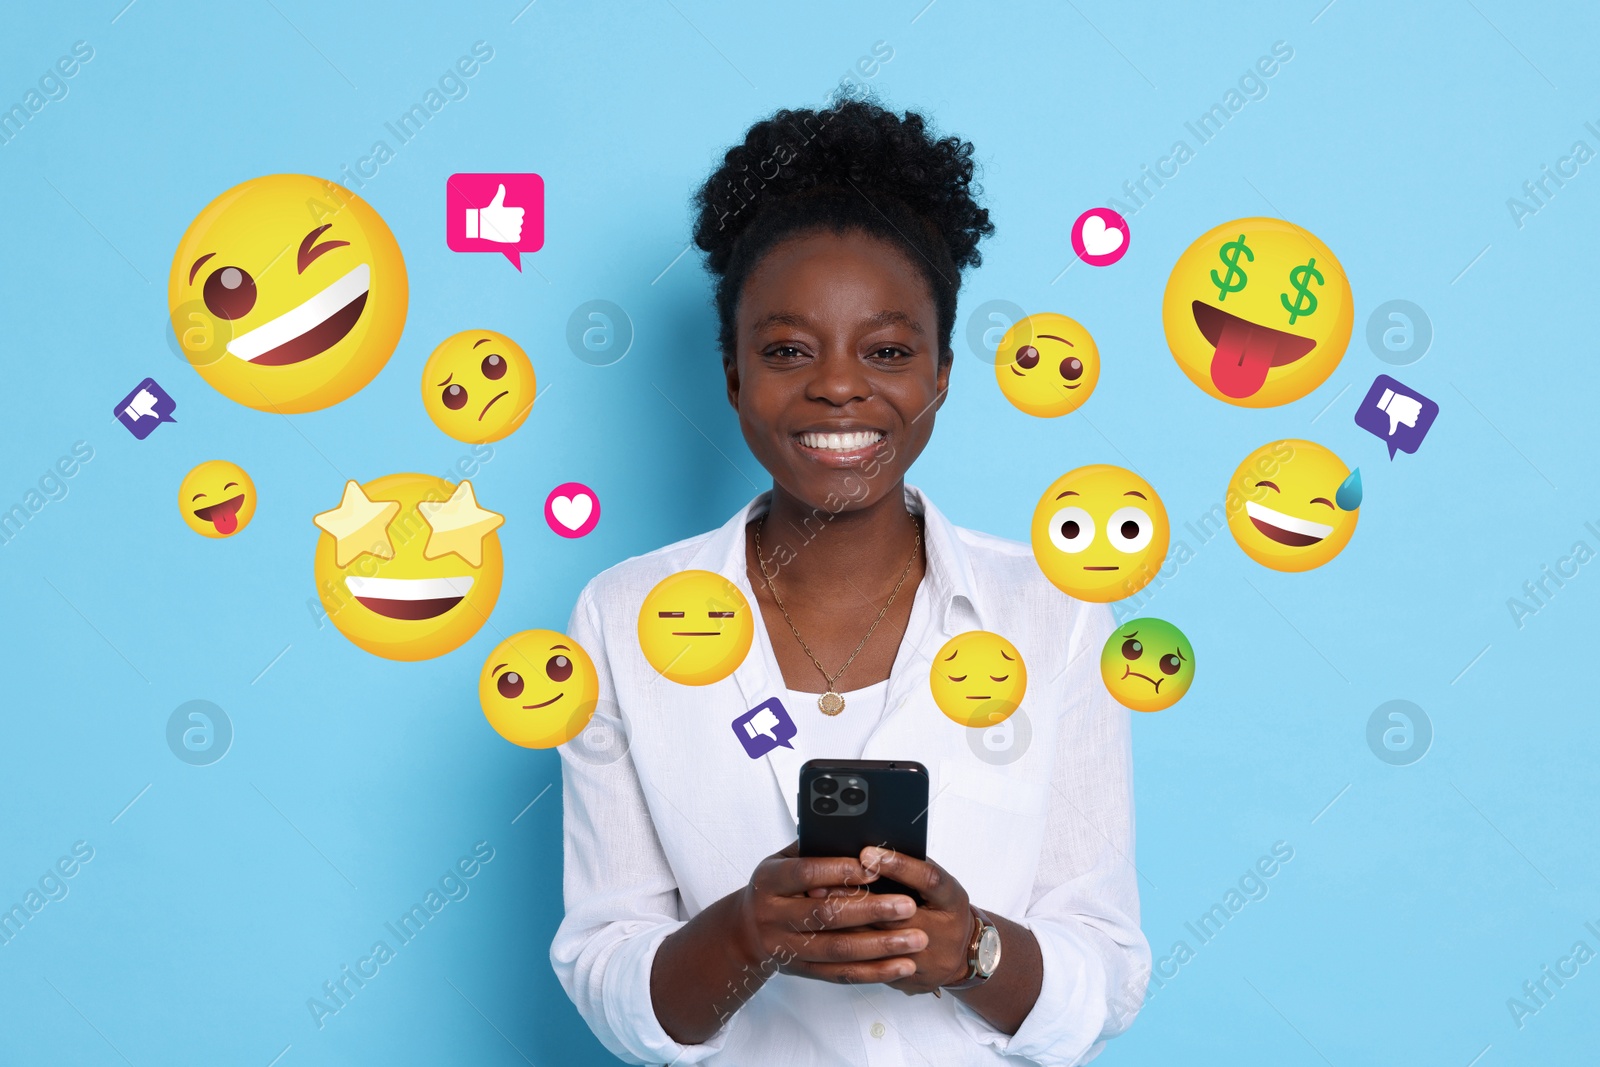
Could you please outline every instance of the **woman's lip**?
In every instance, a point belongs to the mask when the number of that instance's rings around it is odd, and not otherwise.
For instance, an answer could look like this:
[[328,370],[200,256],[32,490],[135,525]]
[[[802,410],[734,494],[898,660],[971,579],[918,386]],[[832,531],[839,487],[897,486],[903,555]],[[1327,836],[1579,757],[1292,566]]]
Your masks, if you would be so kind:
[[858,466],[875,456],[888,442],[890,438],[887,433],[880,439],[865,446],[849,451],[838,451],[807,446],[800,442],[798,435],[793,438],[794,444],[798,451],[809,459],[827,466],[839,468],[848,468]]

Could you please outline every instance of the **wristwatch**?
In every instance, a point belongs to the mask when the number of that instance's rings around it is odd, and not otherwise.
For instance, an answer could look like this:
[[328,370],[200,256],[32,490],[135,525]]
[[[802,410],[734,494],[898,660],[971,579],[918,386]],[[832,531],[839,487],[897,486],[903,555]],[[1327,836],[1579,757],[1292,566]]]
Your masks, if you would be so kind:
[[992,976],[1000,964],[1002,954],[999,930],[984,912],[972,905],[974,926],[967,952],[969,969],[965,979],[942,987],[954,991],[961,991],[981,985]]

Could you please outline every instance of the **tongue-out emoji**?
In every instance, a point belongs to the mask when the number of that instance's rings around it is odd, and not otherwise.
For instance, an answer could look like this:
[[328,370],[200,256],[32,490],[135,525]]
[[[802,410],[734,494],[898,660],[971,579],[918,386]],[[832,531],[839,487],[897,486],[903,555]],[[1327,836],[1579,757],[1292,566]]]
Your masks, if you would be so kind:
[[184,522],[194,531],[210,538],[226,538],[243,529],[253,517],[256,504],[256,490],[248,474],[235,464],[225,461],[213,460],[198,465],[185,476],[179,491],[179,510]]
[[1353,326],[1350,288],[1338,260],[1313,234],[1283,220],[1252,218],[1225,223],[1200,237],[1180,257],[1169,278],[1163,302],[1163,322],[1169,346],[1184,373],[1210,395],[1238,406],[1275,407],[1301,398],[1325,381],[1344,354]]

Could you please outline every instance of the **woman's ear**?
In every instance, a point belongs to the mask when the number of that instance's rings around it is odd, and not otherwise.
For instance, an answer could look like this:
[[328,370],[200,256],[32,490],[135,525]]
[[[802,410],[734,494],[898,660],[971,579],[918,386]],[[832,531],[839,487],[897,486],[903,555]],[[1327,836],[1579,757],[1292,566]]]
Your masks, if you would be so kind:
[[942,354],[936,368],[936,386],[937,394],[935,404],[935,410],[942,406],[947,396],[949,378],[954,361],[952,352],[948,350]]
[[733,356],[724,355],[724,369],[725,373],[728,401],[736,412],[739,408],[739,394],[740,382],[736,360]]

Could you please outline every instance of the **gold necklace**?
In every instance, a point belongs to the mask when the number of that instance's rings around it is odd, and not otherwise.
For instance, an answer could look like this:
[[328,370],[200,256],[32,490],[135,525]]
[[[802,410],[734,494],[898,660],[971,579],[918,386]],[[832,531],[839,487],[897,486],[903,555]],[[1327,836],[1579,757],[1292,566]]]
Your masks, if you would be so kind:
[[914,548],[890,596],[862,639],[840,670],[831,677],[812,652],[784,606],[771,577],[767,573],[761,550],[761,529],[766,517],[755,528],[755,545],[758,563],[766,586],[801,647],[825,679],[828,690],[818,697],[818,709],[825,715],[833,716],[842,712],[846,701],[835,689],[836,682],[848,670],[894,602],[920,552],[921,539],[920,527],[911,515],[915,533]]

